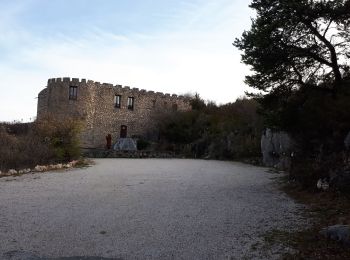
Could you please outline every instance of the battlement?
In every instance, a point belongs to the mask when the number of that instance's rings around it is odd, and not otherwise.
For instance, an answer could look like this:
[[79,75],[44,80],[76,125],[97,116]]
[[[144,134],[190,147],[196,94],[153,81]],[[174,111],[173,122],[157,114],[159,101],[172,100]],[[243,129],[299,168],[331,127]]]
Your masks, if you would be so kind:
[[87,79],[64,77],[62,78],[54,78],[48,79],[47,87],[40,91],[38,95],[38,119],[43,118],[47,115],[54,116],[58,118],[70,116],[81,121],[82,127],[80,137],[80,142],[84,147],[99,148],[103,149],[106,145],[106,135],[110,134],[115,142],[116,138],[123,137],[143,136],[145,138],[158,138],[158,132],[157,119],[162,113],[166,114],[177,111],[191,111],[191,105],[188,98],[180,95],[166,93],[124,86],[118,84],[102,83]]
[[143,95],[145,95],[163,98],[168,98],[177,99],[188,100],[188,98],[182,95],[173,94],[158,92],[150,91],[143,89],[136,88],[132,88],[129,86],[123,86],[118,84],[114,85],[110,83],[102,83],[91,80],[86,79],[72,78],[68,77],[65,77],[61,78],[52,78],[48,79],[48,86],[54,85],[58,83],[59,84],[70,84],[68,85],[81,84],[94,85],[98,87],[103,87],[120,89],[118,90],[123,91],[130,91],[139,93]]

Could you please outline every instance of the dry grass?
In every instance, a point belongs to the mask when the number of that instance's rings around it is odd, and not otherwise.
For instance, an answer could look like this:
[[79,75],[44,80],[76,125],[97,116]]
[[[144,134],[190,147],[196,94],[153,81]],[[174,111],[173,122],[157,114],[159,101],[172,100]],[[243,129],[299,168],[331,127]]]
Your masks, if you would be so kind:
[[20,123],[15,125],[8,123],[0,123],[0,170],[5,172],[10,169],[14,169],[18,170],[26,168],[31,168],[37,165],[44,165],[56,163],[67,162],[80,157],[80,150],[78,140],[78,136],[80,129],[80,122],[70,118],[64,118],[59,120],[52,117],[48,117],[30,124],[25,124],[26,127],[22,127]]
[[296,250],[295,254],[284,255],[284,259],[350,259],[350,249],[349,247],[334,241],[328,240],[319,234],[320,230],[325,227],[337,224],[350,224],[350,200],[348,197],[332,192],[324,192],[305,190],[300,189],[297,185],[286,184],[281,187],[284,191],[298,202],[307,205],[309,209],[306,212],[313,221],[311,227],[305,230],[289,233],[282,236],[277,236],[278,239],[282,239],[289,246]]

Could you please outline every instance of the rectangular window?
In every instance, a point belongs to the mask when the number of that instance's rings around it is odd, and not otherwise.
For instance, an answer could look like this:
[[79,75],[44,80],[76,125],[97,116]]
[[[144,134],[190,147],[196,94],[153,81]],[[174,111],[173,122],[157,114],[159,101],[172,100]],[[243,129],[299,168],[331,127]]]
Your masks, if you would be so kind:
[[69,100],[77,100],[77,86],[70,86],[69,89]]
[[177,104],[173,104],[172,106],[172,110],[175,111],[179,110],[178,109],[178,105]]
[[121,106],[121,95],[115,95],[114,99],[114,103],[116,108],[120,108]]
[[133,110],[134,108],[134,97],[128,97],[127,106],[129,110]]

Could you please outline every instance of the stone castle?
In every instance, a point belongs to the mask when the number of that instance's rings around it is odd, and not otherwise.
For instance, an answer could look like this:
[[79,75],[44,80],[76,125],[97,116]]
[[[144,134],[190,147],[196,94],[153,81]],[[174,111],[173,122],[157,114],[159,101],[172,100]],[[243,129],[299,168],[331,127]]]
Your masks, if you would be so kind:
[[54,78],[48,80],[47,87],[40,92],[38,96],[37,119],[39,120],[46,115],[51,115],[57,118],[71,117],[79,119],[83,122],[83,129],[81,135],[81,146],[88,149],[95,148],[104,148],[106,144],[106,135],[111,134],[113,144],[118,138],[133,137],[149,137],[154,135],[155,119],[159,113],[174,111],[186,111],[191,109],[189,98],[182,96],[173,95],[150,91],[142,90],[125,86],[95,82],[90,80],[73,78]]

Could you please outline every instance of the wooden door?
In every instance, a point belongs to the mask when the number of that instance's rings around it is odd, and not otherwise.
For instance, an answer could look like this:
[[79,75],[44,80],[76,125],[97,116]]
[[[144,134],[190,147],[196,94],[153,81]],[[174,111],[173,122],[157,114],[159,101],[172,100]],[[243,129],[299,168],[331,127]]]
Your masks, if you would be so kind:
[[120,138],[126,138],[127,136],[127,126],[126,125],[122,125],[121,127],[120,134]]

